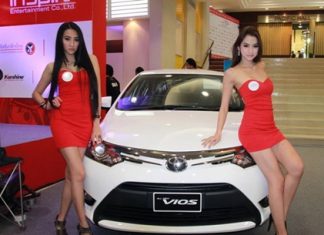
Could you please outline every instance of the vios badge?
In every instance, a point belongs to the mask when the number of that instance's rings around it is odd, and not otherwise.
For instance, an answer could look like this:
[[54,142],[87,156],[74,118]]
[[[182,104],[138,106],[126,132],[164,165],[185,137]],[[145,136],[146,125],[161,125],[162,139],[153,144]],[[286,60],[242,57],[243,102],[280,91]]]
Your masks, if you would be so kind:
[[153,195],[153,211],[156,212],[198,212],[198,213],[202,211],[202,195],[201,193],[172,192],[154,192]]
[[186,169],[188,165],[186,161],[183,157],[179,157],[175,156],[177,157],[172,157],[168,159],[166,164],[168,169],[171,171],[178,172],[180,172]]

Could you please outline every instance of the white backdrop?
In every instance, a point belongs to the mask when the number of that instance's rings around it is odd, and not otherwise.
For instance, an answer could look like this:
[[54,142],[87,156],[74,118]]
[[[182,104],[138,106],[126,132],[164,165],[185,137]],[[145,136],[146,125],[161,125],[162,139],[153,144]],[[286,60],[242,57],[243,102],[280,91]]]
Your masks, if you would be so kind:
[[[57,30],[61,23],[51,23],[49,24],[10,26],[0,27],[0,97],[5,98],[31,98],[31,94],[39,80],[46,65],[54,60],[55,42]],[[89,53],[92,53],[92,21],[80,21],[76,22],[80,27],[83,33],[86,45]]]

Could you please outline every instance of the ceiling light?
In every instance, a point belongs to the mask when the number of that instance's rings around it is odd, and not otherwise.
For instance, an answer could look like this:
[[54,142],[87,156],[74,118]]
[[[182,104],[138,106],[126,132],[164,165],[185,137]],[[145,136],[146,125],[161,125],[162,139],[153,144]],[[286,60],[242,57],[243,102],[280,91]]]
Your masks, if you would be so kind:
[[141,18],[150,16],[149,15],[149,5],[148,0],[109,0],[109,4],[108,9],[109,10],[108,15],[109,19],[134,18],[138,18],[141,17]]

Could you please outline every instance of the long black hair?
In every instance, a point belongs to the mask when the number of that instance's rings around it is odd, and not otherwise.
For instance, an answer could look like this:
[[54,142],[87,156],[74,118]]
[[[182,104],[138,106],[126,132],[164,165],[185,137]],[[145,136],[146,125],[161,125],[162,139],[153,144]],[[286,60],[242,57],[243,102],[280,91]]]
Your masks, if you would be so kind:
[[248,35],[255,37],[256,37],[258,44],[259,47],[257,56],[253,59],[253,62],[256,63],[261,61],[262,53],[262,44],[261,37],[258,31],[255,27],[251,26],[245,26],[240,32],[232,48],[232,63],[231,67],[233,67],[237,65],[241,60],[241,55],[238,54],[238,49],[240,46],[245,37]]
[[66,30],[71,29],[76,30],[79,40],[79,45],[77,50],[75,53],[75,63],[74,65],[80,68],[84,68],[87,72],[89,76],[90,92],[90,98],[92,114],[93,119],[97,115],[98,105],[98,86],[97,77],[94,70],[91,60],[87,51],[82,32],[80,28],[76,23],[72,22],[65,22],[59,27],[56,38],[55,51],[55,57],[53,70],[50,90],[49,94],[48,99],[53,107],[52,101],[54,97],[54,94],[57,89],[58,81],[58,74],[62,64],[68,62],[64,52],[63,39],[63,35]]

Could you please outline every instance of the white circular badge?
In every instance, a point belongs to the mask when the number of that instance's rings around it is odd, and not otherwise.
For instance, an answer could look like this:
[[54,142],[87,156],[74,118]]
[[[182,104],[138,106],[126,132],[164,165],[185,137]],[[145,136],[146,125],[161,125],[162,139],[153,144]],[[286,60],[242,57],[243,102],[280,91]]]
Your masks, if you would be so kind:
[[259,89],[259,85],[260,86],[258,82],[254,81],[250,81],[248,85],[248,87],[251,91],[255,91]]
[[67,71],[62,74],[62,79],[66,82],[70,82],[73,78],[73,74],[71,72]]

